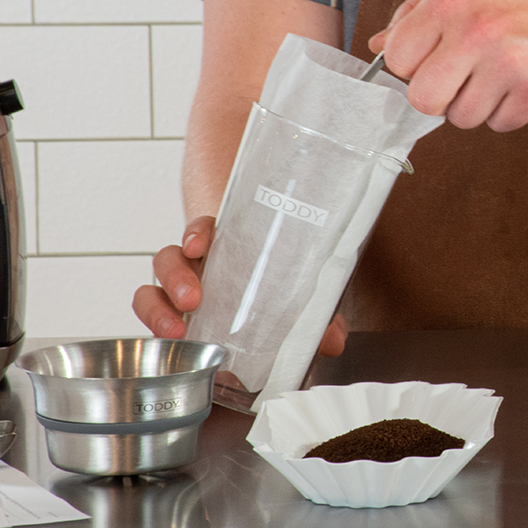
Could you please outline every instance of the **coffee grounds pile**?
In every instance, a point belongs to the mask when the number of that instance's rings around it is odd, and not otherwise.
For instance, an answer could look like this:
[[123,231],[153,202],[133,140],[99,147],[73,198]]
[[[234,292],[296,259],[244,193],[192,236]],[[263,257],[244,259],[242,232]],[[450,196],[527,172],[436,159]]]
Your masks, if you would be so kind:
[[349,432],[331,439],[312,449],[303,458],[319,457],[331,462],[339,463],[357,460],[371,460],[381,462],[394,462],[410,456],[427,457],[438,457],[445,449],[462,448],[465,442],[463,439],[457,438],[414,419],[395,419],[383,421],[360,427]]

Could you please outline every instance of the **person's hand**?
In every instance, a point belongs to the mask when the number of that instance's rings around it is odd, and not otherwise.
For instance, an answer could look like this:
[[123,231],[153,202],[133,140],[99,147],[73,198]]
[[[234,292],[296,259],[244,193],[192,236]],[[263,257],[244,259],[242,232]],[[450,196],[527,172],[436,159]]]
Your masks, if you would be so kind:
[[407,0],[398,9],[387,29],[372,37],[369,43],[370,50],[377,54],[384,48],[387,67],[399,77],[409,79],[408,99],[413,106],[423,113],[431,115],[445,115],[458,128],[473,128],[485,122],[495,131],[502,132],[518,129],[528,123],[528,0]]
[[203,260],[207,253],[213,238],[215,219],[209,216],[202,216],[191,222],[187,227],[183,236],[182,247],[174,245],[163,248],[154,258],[154,271],[161,286],[146,285],[142,286],[136,291],[133,302],[133,308],[137,316],[152,332],[157,337],[175,339],[183,339],[186,332],[186,326],[182,316],[197,309],[202,299],[202,293],[200,281]]
[[[174,245],[163,248],[154,258],[154,271],[161,286],[143,285],[136,291],[133,302],[133,308],[137,316],[152,332],[154,336],[162,338],[183,339],[187,330],[182,316],[197,309],[202,299],[202,291],[200,281],[204,258],[208,253],[214,234],[215,218],[208,216],[202,216],[191,222],[187,227],[183,236],[182,247]],[[327,328],[319,347],[319,354],[327,356],[337,356],[343,352],[348,331],[344,318],[338,314]]]
[[349,333],[348,326],[345,319],[341,314],[337,313],[327,328],[319,346],[318,351],[320,355],[330,357],[335,357],[340,355],[344,351],[345,343]]

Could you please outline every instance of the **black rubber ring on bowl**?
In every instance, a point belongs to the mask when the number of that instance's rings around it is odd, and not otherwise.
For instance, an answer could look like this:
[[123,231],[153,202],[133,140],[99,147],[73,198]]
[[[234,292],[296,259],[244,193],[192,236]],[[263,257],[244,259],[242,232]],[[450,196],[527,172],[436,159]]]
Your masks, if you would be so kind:
[[197,425],[204,421],[210,414],[212,406],[187,416],[140,422],[122,423],[90,423],[70,422],[47,418],[37,413],[37,420],[47,429],[67,433],[105,435],[113,434],[122,435],[128,434],[163,433],[171,430],[175,430]]

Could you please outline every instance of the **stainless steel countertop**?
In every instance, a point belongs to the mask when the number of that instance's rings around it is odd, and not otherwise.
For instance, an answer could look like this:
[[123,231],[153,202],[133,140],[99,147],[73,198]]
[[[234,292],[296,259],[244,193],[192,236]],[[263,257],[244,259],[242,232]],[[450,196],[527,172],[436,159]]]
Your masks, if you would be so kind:
[[[204,425],[199,456],[193,463],[163,474],[126,478],[98,478],[73,474],[57,469],[49,462],[43,427],[36,421],[32,387],[28,375],[11,365],[0,387],[0,419],[10,419],[16,422],[18,439],[3,460],[26,473],[36,482],[91,516],[92,520],[46,525],[65,528],[104,527],[113,528],[144,527],[283,528],[294,527],[415,528],[501,528],[526,527],[528,516],[528,458],[525,451],[528,447],[528,331],[492,331],[473,330],[445,332],[403,332],[354,334],[349,338],[346,352],[338,359],[320,359],[308,379],[308,384],[344,384],[360,381],[391,382],[421,380],[433,383],[462,382],[469,386],[491,388],[504,398],[496,423],[495,437],[445,489],[438,497],[421,504],[399,507],[357,510],[316,505],[305,499],[273,468],[253,452],[245,439],[254,418],[215,405]],[[52,344],[77,341],[70,339],[27,339],[24,352]]]

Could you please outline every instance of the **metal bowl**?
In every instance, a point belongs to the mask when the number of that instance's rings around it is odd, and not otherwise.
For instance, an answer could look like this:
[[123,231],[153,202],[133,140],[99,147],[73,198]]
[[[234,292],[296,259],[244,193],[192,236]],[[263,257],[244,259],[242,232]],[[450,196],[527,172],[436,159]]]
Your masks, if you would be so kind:
[[211,411],[214,376],[228,351],[217,345],[191,341],[146,338],[142,339],[113,339],[81,342],[44,348],[25,354],[14,363],[29,374],[34,387],[37,418],[46,430],[46,438],[50,460],[59,468],[74,472],[101,475],[131,475],[171,469],[189,462],[196,456],[201,425]]

